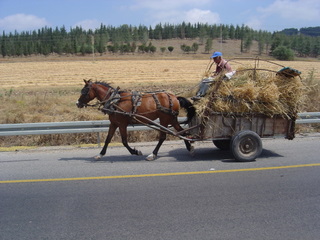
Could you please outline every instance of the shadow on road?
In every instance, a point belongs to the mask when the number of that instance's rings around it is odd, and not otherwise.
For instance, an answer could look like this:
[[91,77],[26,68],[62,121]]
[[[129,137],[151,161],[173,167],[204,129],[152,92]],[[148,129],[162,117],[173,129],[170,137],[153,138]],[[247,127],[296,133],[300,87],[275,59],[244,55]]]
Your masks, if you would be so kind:
[[107,155],[98,160],[94,159],[94,157],[77,157],[65,158],[61,158],[58,160],[63,161],[85,161],[95,163],[103,163],[110,162],[108,163],[119,162],[132,162],[143,161],[145,160],[145,156],[138,156],[127,154],[126,155],[122,155],[114,156]]
[[[210,148],[204,147],[199,147],[195,149],[195,155],[191,156],[189,152],[183,147],[179,147],[166,152],[160,150],[158,157],[155,161],[174,161],[181,162],[204,161],[220,161],[232,163],[232,162],[236,162],[233,157],[231,151],[224,151],[214,147]],[[98,160],[94,160],[94,156],[86,157],[77,156],[68,158],[60,158],[59,161],[84,161],[92,163],[102,163],[125,162],[134,162],[145,161],[146,155],[145,154],[140,156],[132,155],[128,153],[123,154],[119,155],[107,155]],[[270,150],[264,149],[257,160],[261,160],[273,157],[284,157]],[[167,159],[170,158],[170,160]]]
[[[220,161],[233,163],[231,162],[237,162],[233,157],[231,151],[224,151],[217,148],[198,148],[200,149],[195,149],[195,155],[192,157],[185,149],[175,149],[169,152],[169,156],[170,154],[172,156],[179,155],[176,160],[181,162],[186,161]],[[264,149],[263,148],[261,155],[256,159],[258,160],[262,160],[267,158],[276,157],[284,157],[270,150]],[[183,151],[184,150],[184,153],[182,153]]]

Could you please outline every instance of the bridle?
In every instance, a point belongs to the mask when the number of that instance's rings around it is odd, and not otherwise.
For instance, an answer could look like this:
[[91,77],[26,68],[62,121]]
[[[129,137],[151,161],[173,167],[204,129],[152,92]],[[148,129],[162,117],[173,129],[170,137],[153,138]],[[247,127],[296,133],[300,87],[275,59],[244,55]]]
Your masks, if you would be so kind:
[[[78,100],[84,107],[94,107],[99,106],[99,108],[105,104],[107,102],[108,102],[110,97],[115,90],[111,87],[108,87],[108,89],[105,95],[105,96],[102,101],[99,101],[99,100],[94,104],[85,103],[81,102]],[[92,88],[92,85],[90,84],[82,89],[81,93],[81,97],[79,99],[87,97],[89,94],[91,89],[96,92],[97,94],[96,89]]]

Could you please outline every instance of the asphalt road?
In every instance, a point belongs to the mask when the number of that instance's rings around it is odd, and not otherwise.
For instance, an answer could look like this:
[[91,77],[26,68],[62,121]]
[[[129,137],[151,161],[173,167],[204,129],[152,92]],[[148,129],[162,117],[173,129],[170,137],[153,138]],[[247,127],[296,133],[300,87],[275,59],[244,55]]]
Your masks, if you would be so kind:
[[263,140],[264,149],[261,156],[255,162],[234,162],[229,152],[224,152],[215,148],[212,143],[196,143],[196,157],[189,156],[182,142],[167,142],[160,150],[158,159],[153,162],[146,162],[143,158],[152,151],[154,144],[134,144],[146,155],[142,156],[131,156],[124,147],[113,147],[108,150],[106,157],[97,162],[92,161],[92,157],[99,152],[99,148],[40,148],[36,150],[0,153],[0,240],[15,239],[140,239],[256,239],[320,239],[320,160],[320,135],[313,135],[304,137],[298,137],[292,141],[281,139]]

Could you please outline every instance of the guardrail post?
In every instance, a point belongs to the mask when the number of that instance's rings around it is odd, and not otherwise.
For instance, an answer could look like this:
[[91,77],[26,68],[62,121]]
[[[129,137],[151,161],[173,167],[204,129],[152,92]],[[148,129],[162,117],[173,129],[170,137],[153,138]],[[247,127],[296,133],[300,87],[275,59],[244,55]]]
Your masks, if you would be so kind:
[[98,145],[99,149],[101,147],[101,143],[100,134],[101,133],[97,132],[97,137]]

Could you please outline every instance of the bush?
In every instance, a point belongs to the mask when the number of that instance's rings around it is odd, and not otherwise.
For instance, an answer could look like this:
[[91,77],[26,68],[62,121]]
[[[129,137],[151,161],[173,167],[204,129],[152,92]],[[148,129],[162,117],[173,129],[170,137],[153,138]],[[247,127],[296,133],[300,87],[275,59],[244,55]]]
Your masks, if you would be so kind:
[[285,46],[281,46],[283,45],[279,46],[273,50],[272,55],[273,56],[277,59],[280,60],[294,60],[294,52],[290,49]]
[[187,46],[186,44],[182,44],[181,46],[180,44],[180,48],[184,53]]
[[199,44],[197,43],[193,43],[191,47],[191,49],[195,54],[197,52],[199,48]]
[[156,51],[156,47],[152,45],[149,47],[149,51],[152,53],[155,53]]
[[188,53],[192,50],[191,46],[190,46],[183,44],[180,46],[181,50],[185,53]]
[[169,52],[171,53],[173,51],[174,47],[173,46],[169,46],[168,49]]

